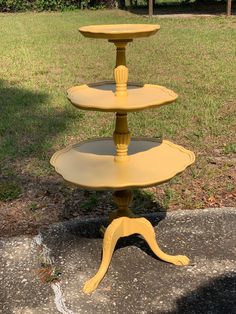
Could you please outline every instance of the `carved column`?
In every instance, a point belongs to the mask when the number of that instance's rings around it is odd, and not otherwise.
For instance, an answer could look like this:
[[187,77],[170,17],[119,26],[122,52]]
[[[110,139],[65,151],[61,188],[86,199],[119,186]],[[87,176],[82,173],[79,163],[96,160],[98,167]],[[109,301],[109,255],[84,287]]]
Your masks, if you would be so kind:
[[[127,96],[128,69],[126,65],[126,58],[125,51],[127,43],[133,41],[130,39],[125,40],[109,40],[116,45],[116,65],[114,71],[114,77],[116,84],[116,88],[115,95],[118,97],[123,97]],[[116,146],[116,152],[115,161],[119,162],[128,161],[128,146],[130,142],[131,136],[129,130],[128,131],[127,114],[125,113],[121,113],[117,112],[116,115],[116,121],[115,130],[113,136],[114,142]]]
[[117,218],[122,217],[131,217],[129,218],[135,217],[135,216],[131,210],[130,211],[129,207],[133,199],[133,194],[131,190],[121,190],[119,191],[115,191],[113,195],[113,200],[117,206],[118,208],[118,209],[112,212],[109,217],[109,222],[110,222]]
[[128,146],[130,142],[131,138],[130,131],[129,133],[127,119],[127,114],[125,113],[116,113],[116,121],[115,130],[113,134],[113,139],[115,143],[116,147],[116,153],[115,160],[116,162],[120,162],[127,161],[129,157],[128,156]]
[[126,46],[128,42],[133,41],[131,40],[113,40],[115,41],[110,41],[113,42],[116,46],[116,66],[114,70],[114,77],[116,84],[116,90],[115,95],[118,96],[126,96],[127,94],[127,89],[128,73],[128,69],[126,65],[126,57],[125,52]]

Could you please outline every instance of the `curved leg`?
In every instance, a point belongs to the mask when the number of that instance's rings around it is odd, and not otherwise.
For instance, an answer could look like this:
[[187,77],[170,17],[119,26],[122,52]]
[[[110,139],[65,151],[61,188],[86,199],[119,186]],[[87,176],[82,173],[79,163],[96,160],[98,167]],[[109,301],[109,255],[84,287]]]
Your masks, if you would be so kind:
[[165,261],[171,263],[175,265],[188,265],[189,261],[188,257],[181,255],[169,255],[163,252],[159,247],[156,240],[154,229],[150,222],[144,218],[136,218],[123,217],[112,220],[112,222],[107,228],[104,235],[103,246],[103,252],[102,261],[98,271],[95,276],[86,282],[83,289],[84,293],[90,293],[94,291],[97,287],[100,282],[103,278],[109,266],[116,243],[120,237],[128,236],[132,234],[140,234],[146,241],[156,256]]
[[133,220],[134,224],[134,228],[136,232],[143,236],[143,237],[146,241],[151,249],[158,258],[167,262],[171,263],[175,265],[188,265],[190,261],[187,256],[179,255],[169,255],[163,252],[159,247],[156,241],[156,239],[154,229],[150,222],[144,218],[137,218],[139,219],[135,219],[136,221]]
[[95,276],[86,282],[83,288],[83,292],[88,294],[94,291],[97,287],[100,282],[103,278],[108,269],[113,253],[116,244],[118,240],[122,235],[122,219],[116,219],[108,226],[106,230],[104,235],[103,246],[103,252],[102,261],[98,271]]

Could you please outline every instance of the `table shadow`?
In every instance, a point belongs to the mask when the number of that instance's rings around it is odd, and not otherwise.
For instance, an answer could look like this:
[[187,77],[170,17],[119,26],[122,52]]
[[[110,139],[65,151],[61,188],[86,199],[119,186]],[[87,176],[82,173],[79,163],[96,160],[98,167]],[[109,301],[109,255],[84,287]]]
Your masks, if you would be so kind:
[[201,285],[196,289],[191,291],[185,295],[177,299],[176,304],[176,309],[170,312],[163,312],[163,314],[193,314],[208,313],[221,314],[225,313],[230,314],[236,313],[236,300],[235,296],[236,286],[236,272],[227,272],[227,273],[212,279],[205,283]]
[[[58,232],[63,233],[62,237],[66,242],[66,238],[70,239],[72,237],[76,239],[96,239],[102,239],[103,235],[101,232],[101,226],[107,227],[109,223],[109,217],[101,216],[97,218],[85,217],[87,216],[81,217],[81,216],[74,219],[70,219],[58,224]],[[153,227],[156,227],[166,216],[166,209],[162,207],[159,203],[153,201],[152,196],[148,194],[142,192],[142,190],[134,190],[134,198],[133,202],[131,206],[132,210],[137,217],[143,217],[150,221]],[[147,254],[156,259],[158,259],[140,235],[135,234],[130,236],[120,238],[116,244],[115,251],[125,247],[134,246],[138,247]],[[155,209],[143,211],[139,215],[139,206],[143,206],[140,204],[146,204],[147,207],[150,207],[151,205],[155,206]],[[47,232],[47,228],[42,228],[42,232],[48,240],[52,236],[54,231],[49,229],[49,233]],[[104,192],[99,192],[101,199]],[[102,253],[102,241],[101,243],[101,255]],[[113,210],[117,207],[113,206]]]

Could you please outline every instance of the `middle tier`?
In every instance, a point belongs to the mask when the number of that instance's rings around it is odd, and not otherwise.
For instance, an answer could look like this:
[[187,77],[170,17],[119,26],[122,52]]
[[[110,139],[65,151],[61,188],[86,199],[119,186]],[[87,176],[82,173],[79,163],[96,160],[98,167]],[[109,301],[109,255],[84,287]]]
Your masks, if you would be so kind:
[[172,91],[162,86],[147,84],[144,85],[128,83],[127,88],[127,96],[116,96],[115,93],[116,86],[114,82],[107,81],[109,82],[103,82],[85,85],[76,86],[71,88],[67,91],[68,97],[72,104],[81,109],[90,110],[94,110],[110,112],[129,112],[142,110],[148,108],[164,105],[173,102],[177,99],[178,95]]
[[129,160],[124,162],[114,162],[114,156],[116,151],[114,143],[112,138],[104,138],[102,139],[89,140],[71,146],[55,153],[52,157],[50,162],[55,168],[57,172],[63,176],[65,180],[88,189],[103,190],[103,189],[116,190],[130,188],[152,186],[170,179],[182,171],[188,166],[194,162],[195,158],[194,154],[190,151],[180,146],[165,140],[161,142],[153,139],[137,138],[132,138],[129,148]]

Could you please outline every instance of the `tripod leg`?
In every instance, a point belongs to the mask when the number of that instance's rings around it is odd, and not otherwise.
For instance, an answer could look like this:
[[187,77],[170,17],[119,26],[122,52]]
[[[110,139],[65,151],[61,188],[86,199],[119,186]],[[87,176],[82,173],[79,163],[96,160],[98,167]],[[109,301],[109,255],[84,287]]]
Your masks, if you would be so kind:
[[162,260],[171,263],[175,265],[188,265],[190,261],[189,261],[188,257],[181,255],[169,255],[163,252],[159,247],[156,241],[156,239],[154,229],[150,222],[144,218],[141,218],[133,220],[134,225],[136,226],[132,227],[136,230],[136,232],[143,236],[143,237],[155,255]]
[[115,248],[117,242],[120,237],[129,236],[129,235],[138,233],[142,236],[156,256],[162,260],[176,265],[188,265],[189,261],[188,257],[181,255],[169,255],[163,252],[159,247],[156,240],[154,229],[150,222],[144,218],[134,218],[123,217],[112,220],[112,222],[107,228],[104,235],[103,246],[103,255],[101,264],[98,271],[95,276],[86,282],[84,286],[83,291],[88,294],[94,291],[103,278],[107,271]]
[[88,294],[94,291],[97,287],[100,282],[103,278],[108,269],[114,250],[114,249],[119,238],[123,236],[122,229],[122,224],[123,218],[119,219],[115,219],[107,228],[104,235],[103,244],[103,252],[102,261],[98,271],[95,276],[86,282],[82,291]]

